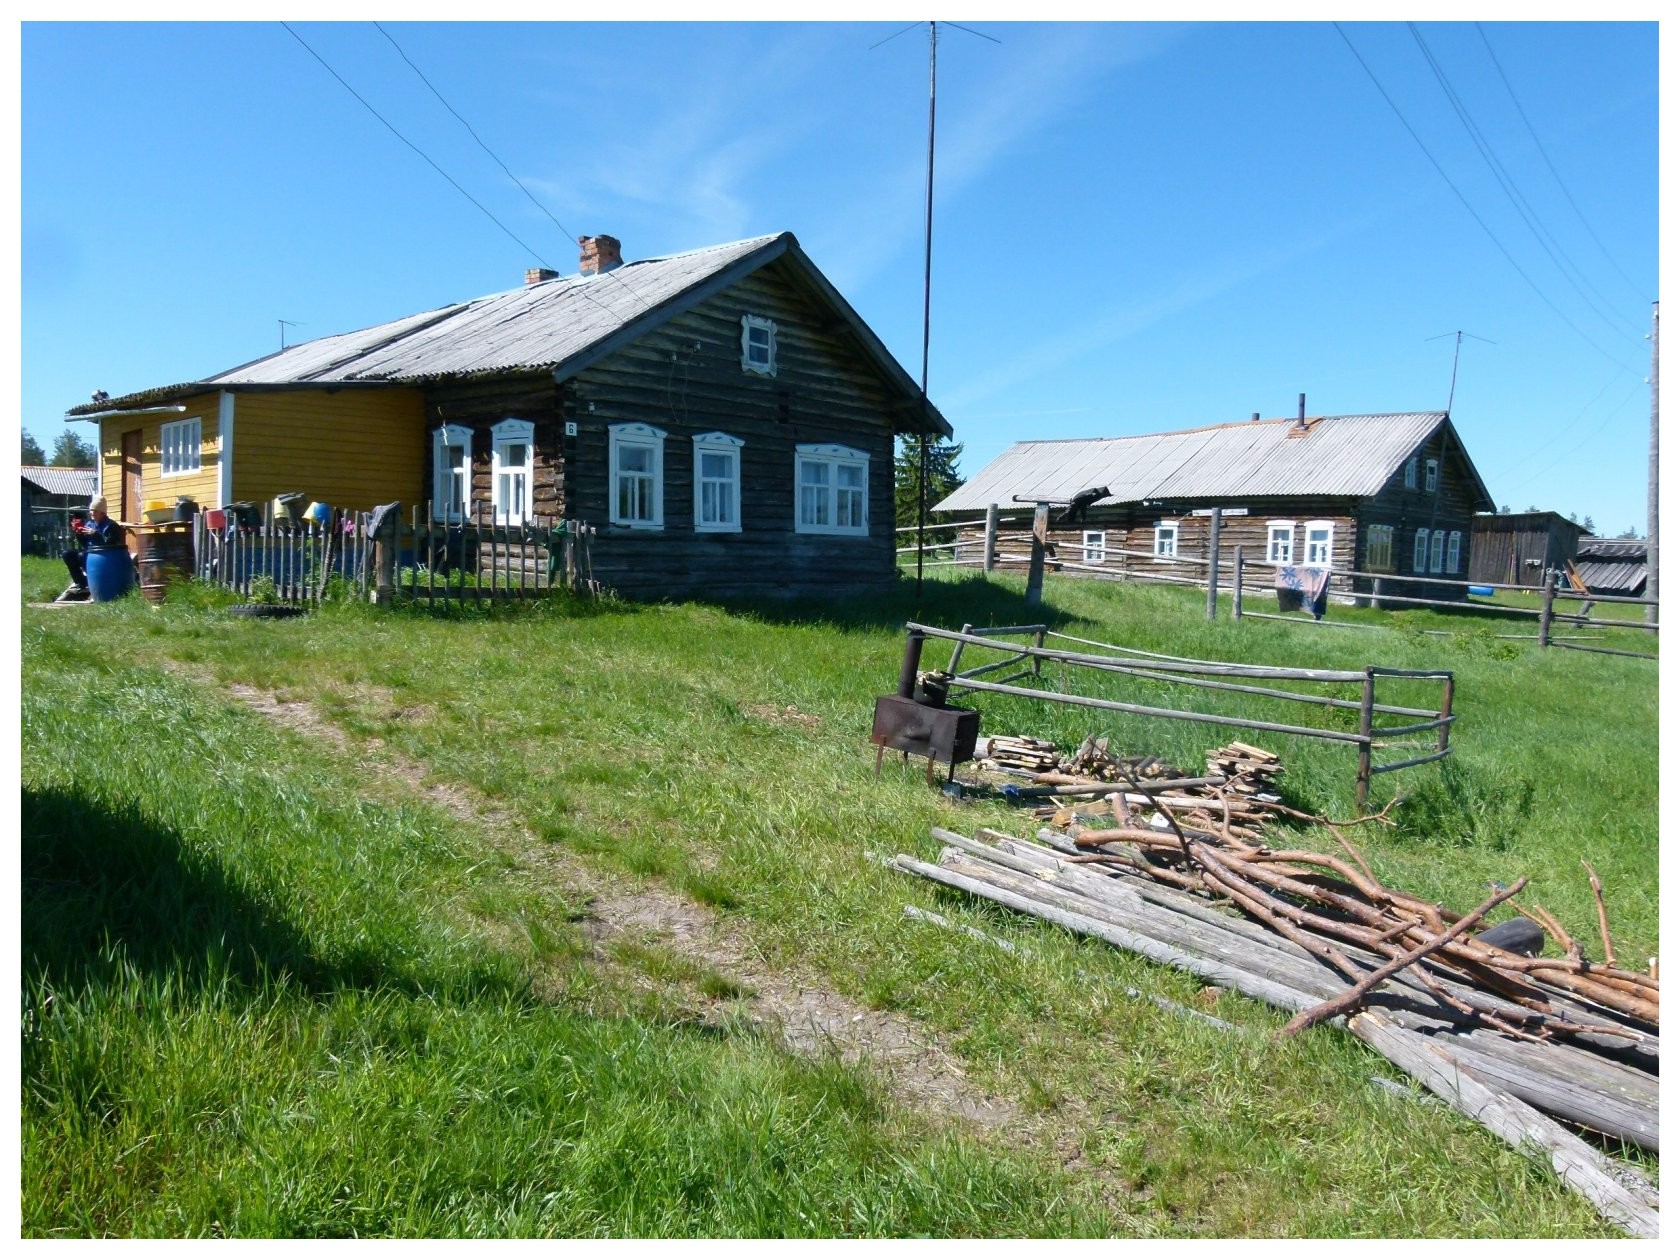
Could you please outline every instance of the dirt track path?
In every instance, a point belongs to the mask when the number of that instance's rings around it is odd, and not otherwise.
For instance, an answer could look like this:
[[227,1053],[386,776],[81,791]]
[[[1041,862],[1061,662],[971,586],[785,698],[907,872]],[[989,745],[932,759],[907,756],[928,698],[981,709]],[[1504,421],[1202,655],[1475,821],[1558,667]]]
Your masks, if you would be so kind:
[[612,946],[623,941],[665,948],[732,981],[744,996],[733,1000],[750,1019],[768,1026],[790,1050],[813,1057],[834,1052],[847,1062],[867,1062],[879,1071],[898,1100],[929,1113],[958,1118],[1029,1142],[1044,1137],[1014,1103],[977,1089],[930,1031],[901,1016],[870,1009],[805,977],[770,966],[753,948],[744,933],[704,905],[646,880],[632,889],[603,878],[585,860],[560,845],[542,842],[512,813],[469,787],[439,781],[427,768],[374,737],[355,741],[308,701],[284,700],[272,692],[240,683],[224,684],[201,669],[173,662],[171,671],[221,689],[268,720],[318,741],[325,740],[385,786],[428,801],[484,835],[527,870],[556,883],[590,906],[585,926],[594,962],[610,968]]

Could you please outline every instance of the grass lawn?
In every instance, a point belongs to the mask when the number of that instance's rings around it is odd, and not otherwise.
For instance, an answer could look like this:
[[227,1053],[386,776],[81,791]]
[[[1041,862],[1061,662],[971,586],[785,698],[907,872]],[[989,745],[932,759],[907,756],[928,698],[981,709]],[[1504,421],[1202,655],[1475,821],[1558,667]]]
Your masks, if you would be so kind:
[[[950,626],[1024,621],[1020,581],[965,576],[866,604],[747,607],[552,603],[516,614],[440,616],[342,606],[286,623],[233,620],[209,597],[23,613],[23,1222],[26,1235],[1612,1235],[1553,1175],[1450,1111],[1369,1086],[1389,1065],[1333,1027],[1274,1044],[1285,1016],[1228,994],[1212,1007],[1244,1031],[1225,1035],[1126,992],[1202,1002],[1194,979],[882,870],[868,853],[936,853],[928,827],[1027,826],[999,804],[949,802],[896,762],[876,779],[866,733],[872,697],[894,686],[907,617]],[[1604,876],[1619,953],[1629,960],[1657,952],[1655,664],[1505,643],[1463,616],[1361,614],[1382,632],[1201,619],[1198,591],[1051,579],[1046,614],[1065,633],[1176,655],[1294,665],[1450,667],[1458,676],[1453,759],[1377,781],[1378,801],[1403,790],[1396,829],[1362,828],[1361,843],[1384,880],[1466,907],[1517,876],[1584,941],[1597,941],[1583,857]],[[586,932],[590,895],[527,849],[375,774],[376,749],[420,765],[434,788],[469,790],[608,886],[675,891],[711,909],[762,963],[927,1029],[973,1084],[1017,1107],[1034,1142],[906,1105],[884,1068],[794,1054],[736,1013],[748,984],[726,975],[678,986],[675,949],[618,950],[608,966]],[[982,731],[1078,738],[1093,728],[1190,768],[1232,733],[985,697]],[[1293,802],[1340,817],[1352,812],[1353,754],[1319,742],[1256,738],[1282,755]],[[270,723],[230,692],[237,685],[307,705],[349,743]],[[1021,958],[903,917],[908,902],[1032,946]],[[50,565],[25,561],[26,597],[56,592]],[[1250,714],[1299,721],[1263,698],[1244,698]],[[1133,680],[1143,704],[1185,695]]]

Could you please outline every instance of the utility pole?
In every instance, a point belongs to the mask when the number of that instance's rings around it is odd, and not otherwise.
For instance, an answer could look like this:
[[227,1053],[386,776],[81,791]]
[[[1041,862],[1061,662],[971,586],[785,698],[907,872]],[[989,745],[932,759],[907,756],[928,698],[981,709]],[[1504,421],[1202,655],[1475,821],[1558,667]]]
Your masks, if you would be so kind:
[[[1652,344],[1650,445],[1649,452],[1647,534],[1647,567],[1646,598],[1656,602],[1658,598],[1658,484],[1659,412],[1659,302],[1653,302],[1651,340]],[[1659,609],[1654,603],[1646,609],[1646,621],[1651,624],[1657,624]]]

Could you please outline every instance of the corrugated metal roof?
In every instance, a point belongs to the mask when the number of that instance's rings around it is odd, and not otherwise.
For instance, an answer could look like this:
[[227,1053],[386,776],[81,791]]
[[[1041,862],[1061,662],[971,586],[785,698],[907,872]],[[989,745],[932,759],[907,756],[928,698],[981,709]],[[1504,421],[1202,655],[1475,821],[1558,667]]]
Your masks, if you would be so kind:
[[1594,592],[1606,594],[1636,594],[1643,586],[1647,577],[1645,564],[1639,563],[1604,561],[1588,561],[1583,563],[1578,560],[1575,565],[1576,572],[1586,586]]
[[1609,539],[1589,537],[1578,540],[1576,558],[1590,558],[1610,560],[1636,560],[1643,563],[1647,556],[1646,539]]
[[95,469],[39,466],[21,466],[22,479],[32,484],[43,493],[57,495],[92,497],[97,490],[97,474]]
[[933,510],[979,510],[991,503],[1009,504],[1014,496],[1063,502],[1082,489],[1106,485],[1111,493],[1099,505],[1162,500],[1196,500],[1295,495],[1364,496],[1376,493],[1407,457],[1447,419],[1444,412],[1309,417],[1307,433],[1290,436],[1298,422],[1293,418],[1232,423],[1184,431],[1115,438],[1017,442]]
[[[110,411],[206,389],[320,384],[409,383],[502,372],[578,369],[628,336],[637,336],[714,285],[732,278],[737,267],[749,270],[786,255],[802,266],[816,288],[852,326],[864,348],[907,396],[920,397],[914,382],[803,254],[791,233],[778,233],[658,258],[625,263],[604,274],[567,276],[409,316],[361,330],[305,342],[197,382],[177,384],[70,409],[69,416]],[[929,418],[947,436],[949,425],[930,407]]]

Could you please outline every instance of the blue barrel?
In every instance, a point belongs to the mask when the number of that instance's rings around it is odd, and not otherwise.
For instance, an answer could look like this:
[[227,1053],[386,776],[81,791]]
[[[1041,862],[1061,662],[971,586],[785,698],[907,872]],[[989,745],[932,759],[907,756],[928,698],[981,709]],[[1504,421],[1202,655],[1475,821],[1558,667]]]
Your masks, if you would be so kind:
[[1490,597],[1496,593],[1494,587],[1490,585],[1472,585],[1467,588],[1469,594],[1479,596]]
[[126,547],[90,549],[86,554],[86,573],[90,592],[95,602],[106,602],[118,599],[129,592],[133,584],[134,568],[132,559]]

